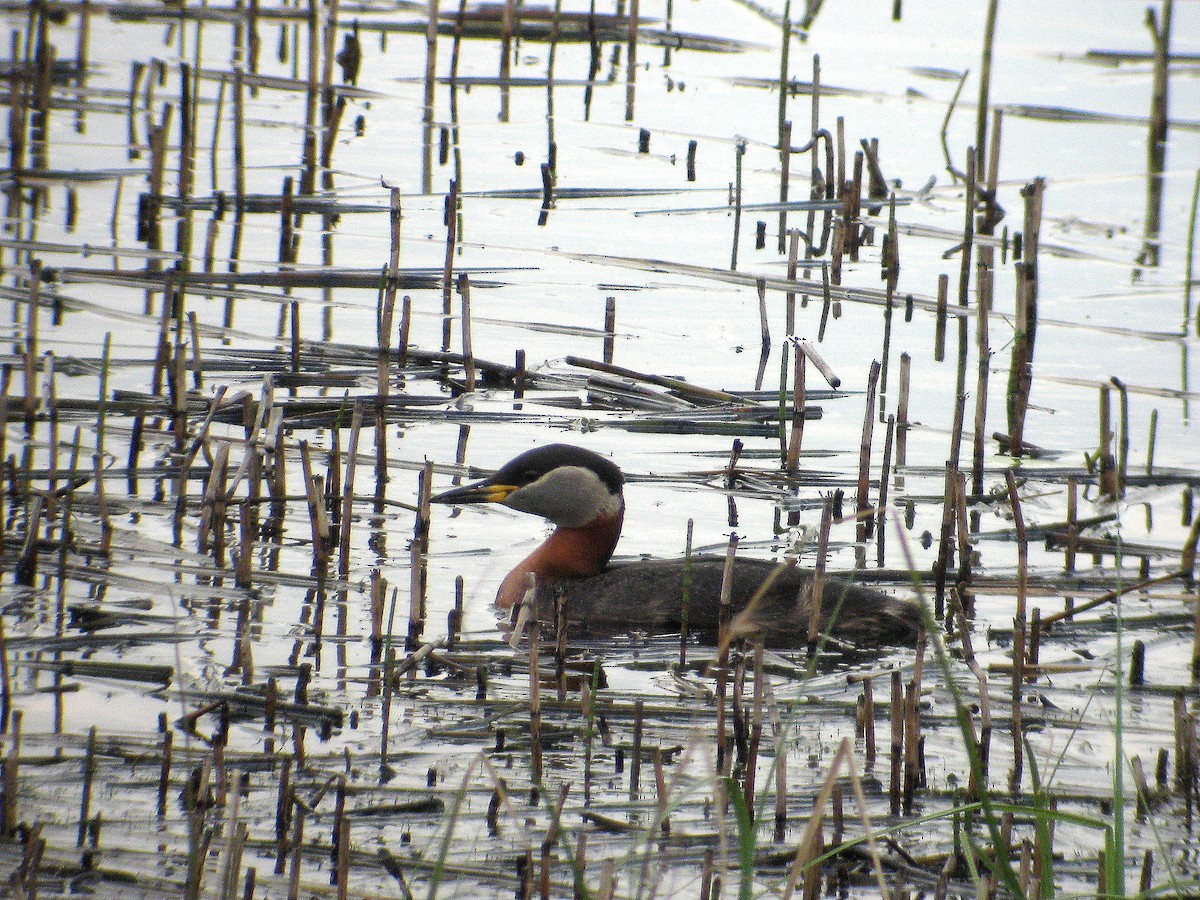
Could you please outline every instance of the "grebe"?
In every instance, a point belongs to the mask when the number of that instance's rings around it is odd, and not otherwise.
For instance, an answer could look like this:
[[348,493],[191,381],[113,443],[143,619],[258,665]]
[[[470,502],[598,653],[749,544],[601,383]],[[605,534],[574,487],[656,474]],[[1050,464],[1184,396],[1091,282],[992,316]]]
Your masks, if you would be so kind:
[[[566,598],[567,619],[589,631],[611,632],[641,628],[664,632],[681,628],[686,561],[682,559],[638,561],[608,565],[621,533],[625,507],[622,472],[613,462],[589,450],[566,444],[551,444],[522,453],[486,479],[433,496],[432,502],[447,504],[495,503],[543,517],[557,526],[554,532],[503,579],[495,603],[508,610],[525,595],[531,574],[536,577],[541,617],[552,619],[557,598]],[[765,581],[779,570],[739,631],[761,635],[769,646],[797,646],[806,642],[811,608],[811,572],[762,560],[736,559],[733,569],[731,603],[734,614],[746,608]],[[825,576],[821,608],[821,631],[858,642],[904,642],[916,635],[919,616],[916,604],[835,577]],[[698,555],[690,560],[689,629],[714,633],[719,625],[721,591],[725,561],[722,557]]]

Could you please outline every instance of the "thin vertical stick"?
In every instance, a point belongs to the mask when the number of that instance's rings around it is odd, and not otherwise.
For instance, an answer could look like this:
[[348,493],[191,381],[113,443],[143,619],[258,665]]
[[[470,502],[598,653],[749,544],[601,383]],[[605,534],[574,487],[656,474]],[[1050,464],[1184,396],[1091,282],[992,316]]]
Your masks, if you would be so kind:
[[[910,426],[909,415],[909,400],[911,377],[911,356],[907,353],[902,353],[900,360],[899,389],[896,418],[897,429],[896,438],[896,454],[895,465],[897,472],[907,465],[907,439]],[[897,474],[897,488],[903,487],[902,475]]]
[[470,306],[470,291],[469,278],[466,273],[462,273],[458,276],[457,289],[461,299],[461,323],[460,323],[465,372],[465,388],[468,393],[474,392],[476,383],[476,370],[472,347],[472,336]]
[[737,271],[738,253],[742,207],[742,162],[746,149],[746,141],[738,140],[735,147],[735,171],[733,231],[730,271]]
[[633,121],[635,96],[639,18],[639,0],[630,0],[627,33],[627,61],[626,74],[627,78],[626,93],[625,121],[629,122]]
[[[986,415],[991,353],[989,331],[989,314],[992,297],[993,271],[981,265],[978,274],[977,343],[977,372],[972,463],[972,491],[977,497],[983,493],[984,457],[986,438]],[[981,264],[985,256],[981,251]]]
[[804,429],[806,394],[806,355],[797,343],[794,362],[792,416],[786,463],[786,469],[789,475],[793,477],[797,474]]
[[453,262],[457,236],[457,226],[458,186],[457,181],[451,180],[444,208],[444,223],[447,233],[442,279],[443,353],[449,349],[450,335],[450,320],[452,305],[451,294],[453,287]]
[[1009,468],[1005,473],[1009,499],[1012,511],[1018,552],[1016,587],[1016,605],[1013,647],[1012,692],[1012,728],[1014,760],[1009,789],[1016,795],[1020,789],[1023,765],[1023,734],[1021,701],[1024,679],[1026,607],[1028,554],[1028,547],[1022,511],[1013,470]]
[[938,362],[945,361],[945,346],[948,298],[948,275],[940,274],[938,278],[935,332],[934,343],[934,360]]
[[860,545],[870,538],[874,522],[869,497],[869,481],[873,428],[875,417],[875,395],[881,368],[879,361],[873,360],[870,367],[867,384],[865,411],[860,447],[859,469],[856,499],[857,539]]
[[616,297],[610,296],[606,298],[605,307],[603,348],[603,362],[609,366],[613,363],[615,344],[616,312]]
[[811,580],[803,583],[800,590],[810,589],[811,595],[807,639],[809,656],[816,652],[817,640],[820,632],[829,537],[833,516],[833,497],[823,497],[822,512],[814,570]]
[[[422,111],[422,192],[426,194],[432,193],[432,142],[435,94],[437,82],[436,71],[438,28],[438,0],[428,0],[425,36],[426,51],[424,79],[424,95]],[[503,46],[503,52],[507,57],[508,45],[506,41]],[[505,90],[505,101],[508,96]]]
[[982,163],[983,148],[987,145],[987,122],[989,103],[990,83],[994,38],[998,7],[998,0],[989,0],[983,37],[979,81],[979,92],[976,113],[976,126],[975,147],[979,148]]
[[500,89],[500,100],[499,121],[506,123],[509,121],[509,102],[512,52],[511,48],[516,4],[516,0],[504,0],[501,24],[502,28],[500,47],[499,73]]

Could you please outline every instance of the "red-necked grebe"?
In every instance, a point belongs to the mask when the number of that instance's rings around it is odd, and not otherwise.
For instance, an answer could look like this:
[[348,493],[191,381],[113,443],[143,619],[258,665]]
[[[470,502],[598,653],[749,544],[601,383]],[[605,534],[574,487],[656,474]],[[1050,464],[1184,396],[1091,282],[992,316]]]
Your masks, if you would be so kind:
[[[625,508],[622,472],[613,462],[587,449],[554,443],[522,453],[486,479],[433,496],[433,502],[449,504],[496,503],[545,518],[557,526],[554,532],[504,578],[497,595],[497,606],[508,609],[525,595],[531,574],[535,577],[544,618],[559,596],[567,600],[567,618],[587,630],[607,632],[642,629],[664,632],[681,628],[686,561],[682,559],[648,560],[608,565],[621,533]],[[904,642],[915,636],[919,619],[916,604],[839,578],[826,576],[822,595],[820,631],[858,642]],[[811,609],[812,573],[790,565],[778,572],[741,625],[744,633],[761,633],[768,645],[796,646],[806,641]],[[690,561],[689,629],[714,632],[718,627],[724,558],[700,555]],[[733,567],[731,603],[734,614],[745,609],[767,579],[781,567],[771,561],[738,558]]]

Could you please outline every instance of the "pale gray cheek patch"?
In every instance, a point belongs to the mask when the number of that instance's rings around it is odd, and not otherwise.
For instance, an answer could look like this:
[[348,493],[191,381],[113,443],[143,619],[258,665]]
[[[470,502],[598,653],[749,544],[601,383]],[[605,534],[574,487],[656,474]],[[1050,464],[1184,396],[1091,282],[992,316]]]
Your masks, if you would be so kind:
[[503,503],[511,508],[539,515],[560,526],[578,527],[600,515],[614,516],[620,510],[620,501],[590,469],[569,466],[556,469],[534,482],[512,493]]

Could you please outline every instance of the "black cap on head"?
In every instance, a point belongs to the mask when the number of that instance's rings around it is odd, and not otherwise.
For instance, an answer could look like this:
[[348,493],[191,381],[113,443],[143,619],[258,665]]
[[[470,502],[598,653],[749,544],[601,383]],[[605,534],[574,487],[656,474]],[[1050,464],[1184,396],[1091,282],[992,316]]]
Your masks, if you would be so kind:
[[624,482],[624,477],[619,467],[608,459],[592,451],[573,445],[558,443],[532,449],[521,454],[504,465],[488,480],[493,483],[520,486],[530,484],[551,470],[565,466],[575,466],[589,469],[594,472],[613,494],[621,493]]

